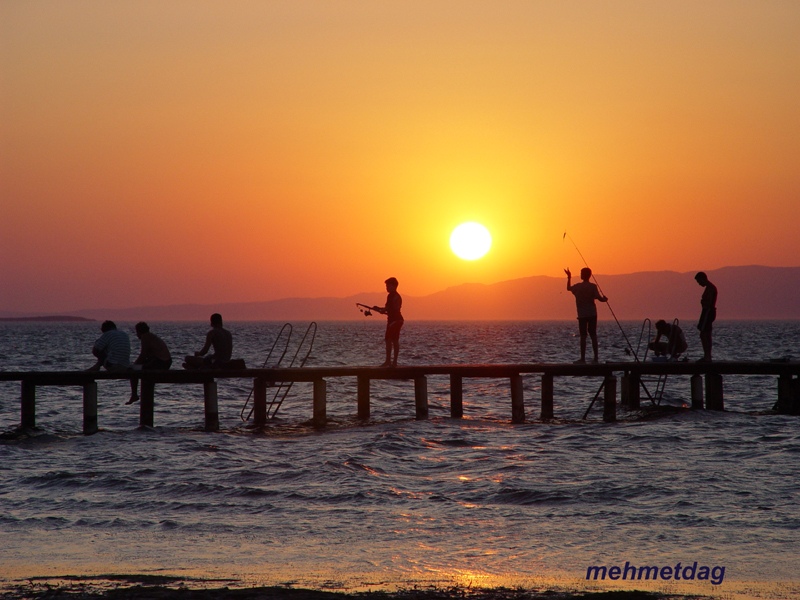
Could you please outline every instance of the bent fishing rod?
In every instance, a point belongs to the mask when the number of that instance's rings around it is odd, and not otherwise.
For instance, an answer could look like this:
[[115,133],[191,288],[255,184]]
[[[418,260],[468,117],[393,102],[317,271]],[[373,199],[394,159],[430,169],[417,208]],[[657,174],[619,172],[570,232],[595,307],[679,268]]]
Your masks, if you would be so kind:
[[[620,323],[608,299],[606,299],[606,303],[627,345],[626,352],[630,353],[634,358],[636,362],[639,362],[638,356],[634,351],[632,345]],[[565,231],[562,237],[562,241],[568,238],[583,261],[586,268],[590,268],[586,260],[574,241],[569,234]],[[592,271],[592,279],[597,287],[600,294],[605,297],[605,295],[602,291],[601,287]]]

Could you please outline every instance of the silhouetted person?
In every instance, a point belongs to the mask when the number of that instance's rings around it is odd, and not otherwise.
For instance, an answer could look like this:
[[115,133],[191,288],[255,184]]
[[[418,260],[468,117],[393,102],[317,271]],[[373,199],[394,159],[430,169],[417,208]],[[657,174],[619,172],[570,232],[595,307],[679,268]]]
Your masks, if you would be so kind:
[[712,325],[716,318],[717,287],[709,281],[705,272],[699,272],[695,275],[695,279],[699,285],[705,288],[701,298],[701,314],[697,326],[700,333],[700,338],[704,354],[700,361],[712,361]]
[[[223,327],[222,315],[215,313],[210,316],[211,329],[208,331],[205,344],[201,350],[194,353],[194,356],[187,356],[184,364],[184,368],[222,368],[224,364],[231,360],[233,343],[231,333]],[[213,354],[208,355],[206,354],[213,348]]]
[[120,371],[128,369],[130,365],[130,357],[131,349],[129,336],[124,332],[117,329],[114,321],[106,320],[101,325],[102,336],[95,341],[92,351],[93,355],[97,357],[97,361],[89,370],[98,372],[102,366],[110,371]]
[[[677,324],[670,324],[663,320],[658,320],[655,325],[657,334],[653,342],[649,343],[649,349],[654,351],[656,356],[667,356],[672,360],[677,360],[682,353],[685,352],[688,347],[683,331]],[[667,341],[660,341],[663,336]]]
[[[142,370],[167,370],[171,367],[172,359],[168,348],[165,342],[159,337],[151,332],[147,323],[143,322],[138,322],[135,327],[136,334],[141,343],[140,354],[134,362],[134,370],[138,367]],[[127,404],[131,404],[139,400],[138,389],[138,384],[139,378],[135,376],[131,378],[131,396]]]
[[598,363],[598,347],[596,330],[597,322],[597,311],[595,301],[607,302],[608,298],[601,294],[597,286],[589,281],[592,274],[591,268],[586,267],[581,270],[581,283],[571,285],[571,273],[569,269],[564,269],[567,276],[567,289],[575,296],[580,337],[580,360],[576,363],[585,363],[586,343],[587,334],[591,337],[594,363]]
[[399,284],[397,278],[391,277],[385,281],[386,289],[388,293],[386,303],[384,307],[373,306],[372,309],[382,314],[387,314],[387,326],[385,334],[386,354],[386,361],[380,366],[385,367],[396,367],[399,353],[399,342],[400,332],[404,322],[401,312],[402,303],[402,299],[397,290]]

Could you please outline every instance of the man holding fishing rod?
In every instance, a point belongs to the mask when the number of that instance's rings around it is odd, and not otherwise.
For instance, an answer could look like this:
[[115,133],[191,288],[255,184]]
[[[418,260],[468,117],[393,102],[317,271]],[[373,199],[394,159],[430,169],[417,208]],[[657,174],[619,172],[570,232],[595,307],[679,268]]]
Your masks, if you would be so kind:
[[569,268],[565,269],[567,277],[567,290],[573,293],[575,297],[577,310],[580,338],[580,359],[575,364],[585,364],[587,334],[591,337],[593,356],[593,363],[599,363],[598,346],[596,330],[597,322],[597,312],[595,301],[607,302],[608,298],[601,294],[597,285],[590,282],[592,272],[590,268],[586,267],[581,269],[581,283],[571,285],[571,273]]
[[387,315],[387,326],[385,335],[386,353],[386,360],[380,367],[396,367],[399,351],[399,342],[400,332],[404,322],[401,312],[402,302],[402,298],[397,291],[398,285],[398,281],[395,277],[391,277],[385,280],[386,289],[388,293],[385,307],[369,306],[359,303],[356,304],[360,311],[366,316],[371,316],[371,311],[375,311],[379,313]]

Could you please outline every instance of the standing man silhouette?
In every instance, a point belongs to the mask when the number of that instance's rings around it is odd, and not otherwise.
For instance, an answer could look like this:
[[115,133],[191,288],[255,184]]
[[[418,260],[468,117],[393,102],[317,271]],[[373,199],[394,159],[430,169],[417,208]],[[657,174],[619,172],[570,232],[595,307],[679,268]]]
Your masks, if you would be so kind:
[[386,289],[388,293],[386,303],[384,307],[371,307],[376,311],[387,316],[387,326],[385,335],[386,353],[386,361],[380,366],[385,367],[396,367],[399,351],[399,343],[400,331],[404,323],[403,317],[401,313],[402,302],[402,298],[397,291],[398,285],[398,281],[395,277],[391,277],[385,280]]
[[710,282],[705,272],[700,271],[695,275],[695,279],[699,285],[705,288],[701,298],[701,314],[697,326],[700,333],[700,338],[704,354],[700,361],[709,363],[712,359],[712,325],[716,318],[716,304],[718,292],[716,286]]
[[580,359],[575,362],[582,365],[585,361],[587,334],[591,337],[593,354],[593,363],[598,363],[598,345],[596,332],[597,320],[597,311],[595,301],[607,302],[608,298],[602,295],[597,286],[589,281],[592,275],[591,269],[586,267],[580,270],[581,282],[575,285],[571,285],[571,273],[569,269],[564,269],[567,276],[567,290],[575,295],[580,338]]

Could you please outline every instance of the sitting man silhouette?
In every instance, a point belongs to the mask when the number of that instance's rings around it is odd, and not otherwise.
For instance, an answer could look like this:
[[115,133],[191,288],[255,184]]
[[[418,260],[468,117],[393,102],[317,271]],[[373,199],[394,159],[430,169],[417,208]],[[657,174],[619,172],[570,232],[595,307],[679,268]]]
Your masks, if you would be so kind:
[[[218,313],[213,313],[210,318],[211,329],[207,333],[205,344],[201,350],[195,352],[193,356],[191,355],[185,357],[184,368],[188,369],[211,368],[222,368],[231,361],[233,344],[232,335],[228,330],[223,327],[223,323],[222,316]],[[213,348],[213,354],[207,353]]]

